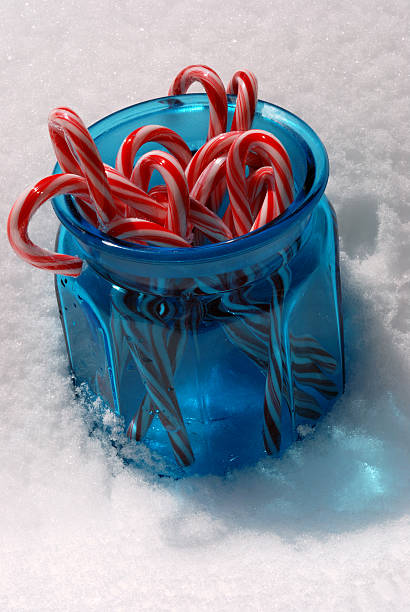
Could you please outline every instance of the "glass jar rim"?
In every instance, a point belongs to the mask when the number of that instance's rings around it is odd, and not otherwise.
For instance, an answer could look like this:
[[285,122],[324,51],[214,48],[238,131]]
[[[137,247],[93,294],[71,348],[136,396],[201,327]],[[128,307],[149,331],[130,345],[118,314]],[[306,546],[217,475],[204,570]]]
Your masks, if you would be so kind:
[[[137,261],[161,264],[207,261],[248,252],[275,241],[289,230],[291,226],[305,218],[321,198],[326,188],[329,172],[329,164],[326,149],[317,134],[300,118],[284,108],[262,100],[257,101],[256,114],[276,122],[297,136],[306,149],[306,174],[304,182],[292,203],[282,215],[259,229],[228,241],[186,248],[178,248],[138,245],[119,239],[111,237],[89,224],[78,215],[71,196],[60,196],[53,198],[52,202],[54,210],[61,223],[81,242],[110,254]],[[108,115],[90,126],[89,130],[94,140],[104,134],[116,118],[121,119],[129,115],[137,117],[147,116],[164,110],[164,103],[173,100],[185,103],[188,99],[195,106],[208,107],[208,99],[206,94],[185,94],[180,96],[168,96],[145,101],[123,108]],[[228,108],[234,109],[236,97],[228,95]],[[62,172],[57,163],[52,173]]]

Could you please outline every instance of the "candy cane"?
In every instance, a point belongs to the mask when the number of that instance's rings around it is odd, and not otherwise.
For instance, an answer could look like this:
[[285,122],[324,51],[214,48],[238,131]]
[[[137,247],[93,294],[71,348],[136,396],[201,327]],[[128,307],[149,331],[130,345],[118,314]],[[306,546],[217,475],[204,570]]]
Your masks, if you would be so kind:
[[[274,171],[272,166],[263,166],[256,170],[252,170],[247,178],[248,190],[248,194],[251,201],[253,216],[256,216],[261,207],[254,203],[258,201],[258,198],[261,204],[265,197],[267,189],[270,187],[276,191],[276,180]],[[278,201],[278,214],[284,213],[285,209],[282,200],[280,207]]]
[[[11,245],[18,255],[36,267],[57,273],[73,276],[78,276],[82,268],[82,262],[79,258],[57,253],[53,253],[32,243],[28,236],[28,226],[31,219],[40,206],[50,199],[58,195],[69,194],[82,198],[84,205],[89,197],[88,185],[85,178],[77,175],[67,174],[60,174],[46,177],[21,194],[12,207],[8,220],[8,236]],[[142,240],[158,245],[190,247],[189,243],[181,237],[157,224],[147,220],[135,219],[117,219],[108,225],[110,235],[124,239]],[[150,206],[157,203],[143,192],[143,196],[138,195],[143,203],[148,200]],[[114,186],[113,193],[125,198],[126,195]],[[165,219],[166,211],[165,207],[159,207],[162,213],[162,219]],[[138,201],[134,192],[132,204]],[[137,189],[131,182],[132,189]]]
[[231,209],[236,230],[239,236],[248,232],[252,226],[253,220],[248,194],[245,172],[246,161],[250,150],[256,152],[274,168],[278,205],[286,208],[293,199],[293,178],[291,165],[288,154],[280,141],[271,134],[261,130],[249,130],[238,137],[229,150],[227,161],[227,182]]
[[[282,427],[282,399],[285,387],[286,367],[283,362],[283,324],[282,315],[283,301],[290,282],[289,273],[285,266],[270,279],[272,286],[272,293],[269,312],[260,312],[259,307],[248,300],[247,289],[226,292],[223,297],[223,301],[227,309],[232,313],[238,313],[241,317],[235,317],[234,321],[227,320],[224,326],[224,330],[228,338],[256,362],[266,375],[265,392],[263,412],[263,437],[265,448],[268,454],[276,453],[281,449]],[[288,259],[285,252],[281,252],[283,263],[286,264]],[[257,274],[256,268],[252,275]]]
[[220,78],[216,72],[207,66],[201,65],[189,65],[181,70],[175,78],[169,90],[168,95],[178,95],[185,94],[191,85],[195,82],[201,83],[205,89],[209,100],[210,117],[207,140],[226,131],[227,119],[227,101],[225,88]]
[[187,236],[187,217],[189,214],[189,207],[190,203],[188,187],[183,169],[176,159],[166,152],[158,151],[151,151],[140,157],[134,169],[130,180],[147,192],[152,172],[157,169],[164,180],[167,189],[169,202],[166,226],[173,232],[183,237]]
[[142,216],[148,220],[161,224],[165,222],[167,215],[167,205],[160,203],[149,195],[142,189],[125,177],[117,170],[107,165],[104,165],[111,190],[115,201],[127,206],[127,214],[123,214],[124,217]]
[[192,195],[208,206],[209,209],[216,213],[217,213],[223,201],[226,191],[226,155],[215,159],[211,162],[205,168],[197,180],[193,188]]
[[294,387],[293,392],[295,409],[295,413],[304,418],[316,420],[323,414],[319,398],[321,396],[328,400],[333,399],[338,395],[338,388],[330,377],[336,369],[337,363],[333,356],[326,351],[313,336],[295,336],[289,333],[291,360],[291,365]]
[[[243,132],[237,131],[233,131],[220,134],[207,142],[195,153],[185,170],[188,184],[191,190],[195,183],[199,178],[201,174],[211,162],[220,157],[226,157],[232,145]],[[261,167],[263,161],[260,156],[252,151],[249,151],[246,162],[249,166],[256,167]]]
[[186,332],[185,327],[175,328],[169,331],[158,319],[156,313],[159,297],[145,295],[138,309],[139,319],[135,319],[135,313],[129,313],[125,295],[113,304],[118,311],[129,347],[144,383],[152,404],[158,411],[158,415],[167,433],[177,461],[181,465],[189,465],[194,461],[194,457],[182,415],[175,392],[173,382],[173,377],[186,341]]
[[249,130],[251,127],[258,97],[258,85],[256,77],[251,71],[245,70],[238,70],[233,76],[227,87],[227,93],[237,95],[237,100],[234,115],[232,122],[231,130],[238,130],[242,131]]
[[[145,436],[157,411],[156,406],[148,392],[146,393],[128,427],[127,432],[127,436],[138,441],[142,440]],[[170,330],[167,339],[167,349],[172,369],[173,377],[181,361],[187,340],[186,326],[180,323],[180,321],[174,321],[175,327]],[[160,416],[160,419],[166,429],[166,424]],[[172,440],[172,436],[170,436],[171,445],[174,447]],[[178,461],[178,452],[176,456]]]
[[[160,419],[167,431],[177,461],[182,465],[189,465],[194,459],[186,430],[173,388],[172,380],[176,365],[167,343],[166,333],[157,323],[151,324],[134,325],[129,321],[124,322],[130,348],[142,376],[145,381],[151,400],[148,405],[158,407]],[[153,171],[157,168],[165,182],[168,199],[166,226],[182,236],[187,234],[187,219],[190,204],[189,193],[183,169],[176,159],[169,154],[158,151],[152,151],[140,157],[131,175],[131,180],[146,191]],[[150,413],[137,418],[142,432],[150,423]],[[150,313],[150,299],[145,300],[148,316]],[[144,400],[142,408],[147,407]]]
[[52,271],[56,274],[63,274],[69,276],[77,276],[81,273],[83,262],[77,257],[51,252],[34,244],[28,236],[28,227],[30,220],[37,210],[46,202],[57,195],[68,194],[83,196],[89,195],[86,179],[77,175],[67,174],[59,174],[47,177],[41,180],[32,187],[24,191],[15,202],[9,214],[7,228],[9,241],[16,253],[32,265],[39,268]]
[[[167,189],[165,185],[159,185],[152,188],[148,194],[136,185],[124,177],[116,170],[104,165],[115,202],[124,207],[125,203],[134,212],[155,223],[164,224],[167,218],[168,206],[168,200]],[[220,218],[203,204],[212,190],[213,184],[206,184],[199,181],[192,193],[190,200],[190,206],[189,219],[191,223],[213,241],[217,242],[232,239],[232,233]],[[129,212],[128,216],[134,216]],[[219,177],[215,177],[216,182]]]
[[[205,168],[197,180],[191,191],[191,195],[210,209],[213,213],[217,213],[221,205],[225,195],[226,189],[226,155],[215,159],[211,162]],[[230,238],[227,236],[233,237],[231,229],[222,221],[223,226],[225,233],[225,240]]]
[[[154,405],[158,407],[160,420],[167,431],[177,462],[184,467],[193,463],[194,457],[182,415],[173,388],[173,369],[168,356],[166,339],[164,338],[162,330],[158,329],[156,325],[151,325],[152,329],[135,335],[139,338],[131,342],[135,349],[131,349],[138,361],[141,374],[145,379],[148,392]],[[130,322],[126,322],[127,327],[130,327]],[[147,345],[152,348],[147,350]],[[151,358],[154,353],[154,359]]]
[[168,203],[168,193],[167,188],[164,184],[154,186],[149,190],[148,195],[158,203],[163,206],[164,210],[166,210]]
[[[189,300],[184,300],[185,310],[184,315],[175,320],[171,328],[168,333],[166,341],[166,347],[172,370],[173,376],[181,363],[187,340],[188,331],[190,330],[193,335],[197,333],[200,317],[201,319],[202,308]],[[145,436],[149,428],[157,411],[161,421],[167,430],[167,424],[161,418],[161,410],[156,408],[156,403],[147,392],[128,427],[127,432],[128,437],[138,440],[142,440]],[[179,449],[181,445],[180,440],[167,431],[178,463],[181,463],[180,458],[181,454]],[[168,289],[172,289],[173,281],[169,281]],[[145,313],[148,310],[144,304],[142,309]]]
[[[190,205],[189,220],[193,227],[199,230],[213,242],[220,242],[232,239],[232,233],[220,217],[214,213],[200,201],[191,196],[190,199]],[[168,203],[167,188],[163,185],[159,185],[154,187],[149,191],[149,195],[159,204],[163,206],[164,217],[163,221],[165,220]]]
[[289,285],[288,274],[284,273],[279,273],[272,277],[273,290],[270,311],[270,326],[268,360],[268,367],[265,390],[264,407],[264,415],[263,436],[265,448],[268,454],[273,454],[279,452],[281,448],[282,432],[282,400],[284,373],[283,366],[282,349],[283,319],[282,315],[284,297]]
[[155,416],[156,412],[155,404],[152,401],[150,394],[146,393],[137,410],[130,422],[128,426],[126,435],[131,439],[135,439],[137,441],[143,440]]
[[108,224],[106,231],[111,236],[127,240],[142,240],[157,246],[191,247],[191,246],[185,239],[156,223],[144,219],[134,218],[129,218],[125,219],[118,219]]
[[118,216],[99,151],[86,127],[79,116],[70,109],[62,107],[54,109],[49,115],[48,122],[50,136],[57,159],[62,169],[66,172],[83,175],[87,182],[90,194],[95,205],[95,209],[99,222],[102,227],[108,222]]
[[[157,223],[163,223],[166,218],[167,206],[159,204],[154,200],[144,191],[122,175],[117,171],[104,163],[104,166],[114,202],[117,208],[118,213],[122,218],[135,217],[135,213],[142,217]],[[76,204],[80,211],[82,216],[93,225],[97,227],[97,219],[92,201],[89,196],[82,198],[76,198]]]
[[207,165],[195,183],[195,184],[191,190],[191,196],[197,199],[210,208],[213,212],[217,213],[225,192],[226,186],[226,156],[215,158]]
[[[266,166],[254,171],[248,183],[248,194],[251,204],[252,217],[256,218],[251,228],[252,231],[275,219],[281,212],[279,208],[276,193],[276,185],[274,172],[272,167]],[[264,197],[261,208],[257,210],[252,206],[252,202],[255,202],[260,194]]]
[[[64,133],[61,129],[56,129],[53,125],[49,123],[48,127],[53,148],[58,162],[63,172],[80,175],[83,176],[83,172],[66,139]],[[77,198],[76,203],[81,213],[82,217],[92,225],[97,227],[99,223],[99,219],[96,210],[94,202],[89,193],[87,198]],[[67,109],[68,114],[73,112]],[[63,111],[63,107],[59,110]]]
[[[132,210],[149,217],[154,221],[158,221],[158,212],[163,217],[162,213],[145,192],[126,179],[121,173],[107,165],[103,164],[104,174],[108,181],[109,188],[116,208],[116,215],[126,217],[129,212],[122,202],[128,203]],[[76,157],[77,151],[73,154],[70,141],[66,142],[66,133],[55,125],[55,120],[51,119],[49,123],[49,130],[57,159],[62,169],[66,172],[84,175],[84,170],[79,164]],[[93,225],[97,225],[98,216],[91,206],[89,198],[78,199],[77,203],[83,216]],[[88,132],[78,116],[69,109],[58,108],[51,112],[50,119],[55,114],[62,114],[67,115],[69,121],[81,124],[86,137],[91,141],[90,147],[95,146]],[[87,180],[87,183],[91,178],[91,174]]]
[[211,162],[218,158],[227,156],[232,145],[241,134],[239,131],[234,131],[217,135],[202,146],[193,156],[185,171],[189,188],[192,189],[202,173]]
[[128,135],[121,145],[116,158],[116,169],[129,179],[132,174],[135,157],[137,152],[141,146],[149,142],[154,142],[163,146],[177,159],[183,169],[186,167],[193,155],[185,142],[177,133],[167,127],[156,125],[149,125],[138,128]]
[[221,218],[204,205],[193,198],[191,198],[191,211],[190,218],[194,226],[197,228],[213,242],[221,242],[232,239],[233,235],[229,228]]
[[231,207],[229,205],[226,209],[222,219],[225,224],[229,229],[233,236],[233,237],[237,237],[238,235],[234,224]]

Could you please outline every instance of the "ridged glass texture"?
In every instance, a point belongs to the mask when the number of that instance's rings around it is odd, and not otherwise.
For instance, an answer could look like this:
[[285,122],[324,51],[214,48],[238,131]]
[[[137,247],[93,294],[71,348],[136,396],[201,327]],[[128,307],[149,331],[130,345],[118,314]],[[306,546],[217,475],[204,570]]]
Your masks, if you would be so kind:
[[[59,252],[80,255],[88,264],[79,278],[56,276],[56,289],[71,367],[77,384],[87,383],[92,393],[102,397],[123,420],[131,438],[142,441],[166,460],[166,475],[217,473],[254,463],[267,454],[279,456],[298,438],[301,426],[314,425],[330,408],[344,387],[343,335],[339,276],[337,223],[334,211],[324,195],[328,174],[326,151],[315,133],[301,119],[278,107],[259,100],[253,126],[272,132],[282,141],[290,155],[295,178],[296,200],[278,220],[251,234],[224,243],[184,249],[136,246],[106,237],[79,217],[71,197],[57,197],[52,204],[62,224],[56,244]],[[116,153],[124,137],[138,126],[160,123],[178,132],[194,151],[205,142],[209,114],[206,95],[193,94],[144,102],[112,114],[90,128],[105,162],[114,166]],[[229,121],[233,115],[235,99],[229,96]],[[148,144],[139,153],[159,146]]]

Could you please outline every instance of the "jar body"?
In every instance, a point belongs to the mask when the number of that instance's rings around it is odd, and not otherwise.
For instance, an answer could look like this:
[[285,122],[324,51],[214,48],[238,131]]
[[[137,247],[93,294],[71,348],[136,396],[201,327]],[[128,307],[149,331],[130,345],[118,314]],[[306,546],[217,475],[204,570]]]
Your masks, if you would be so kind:
[[[141,281],[140,291],[112,284],[89,266],[79,278],[57,277],[56,287],[71,366],[77,384],[86,383],[95,394],[103,398],[124,421],[130,437],[144,442],[168,461],[170,473],[178,472],[175,463],[190,473],[223,473],[232,468],[257,462],[265,453],[280,454],[298,437],[299,425],[314,425],[330,408],[343,389],[343,347],[336,228],[334,213],[324,195],[300,236],[278,256],[273,250],[271,259],[227,274],[173,282],[159,277],[150,288]],[[63,227],[58,237],[58,249],[65,254],[76,251],[75,238]],[[178,441],[178,422],[184,427],[183,440]],[[280,392],[280,406],[271,398]]]
[[[166,261],[158,255],[129,250],[116,240],[107,249],[106,240],[76,229],[73,221],[68,222],[69,198],[59,198],[54,207],[63,224],[57,238],[57,251],[82,256],[88,263],[79,278],[56,276],[56,290],[70,363],[76,384],[86,383],[91,392],[101,397],[124,421],[129,437],[144,443],[166,460],[165,473],[177,476],[183,474],[222,474],[231,469],[255,463],[266,454],[281,455],[298,437],[301,426],[314,426],[330,408],[344,387],[343,333],[340,290],[337,225],[334,211],[323,193],[310,198],[307,183],[315,184],[309,169],[311,149],[304,149],[310,127],[297,125],[297,118],[267,103],[259,103],[253,126],[279,132],[292,160],[297,189],[309,195],[298,213],[285,220],[277,231],[264,229],[226,245],[174,250]],[[112,165],[121,140],[138,125],[158,122],[179,131],[193,150],[203,143],[208,114],[206,106],[197,103],[203,96],[182,96],[177,104],[167,99],[156,101],[158,117],[126,109],[105,129],[91,130],[105,161]],[[187,122],[187,109],[195,120]],[[184,110],[185,98],[192,100]],[[164,113],[161,104],[170,106]]]

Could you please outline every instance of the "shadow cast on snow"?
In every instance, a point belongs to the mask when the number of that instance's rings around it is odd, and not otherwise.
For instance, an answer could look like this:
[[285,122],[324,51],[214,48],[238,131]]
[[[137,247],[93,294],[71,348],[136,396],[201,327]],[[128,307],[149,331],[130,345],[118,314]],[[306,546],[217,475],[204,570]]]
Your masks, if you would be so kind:
[[[177,547],[193,547],[207,545],[238,530],[248,530],[275,534],[290,540],[309,534],[315,537],[356,530],[374,523],[402,516],[410,507],[410,412],[408,408],[408,378],[402,357],[372,300],[364,296],[363,289],[348,278],[343,278],[343,306],[345,326],[347,385],[345,394],[312,433],[293,445],[281,459],[266,459],[254,467],[231,473],[226,477],[192,477],[175,481],[153,475],[157,468],[145,447],[139,445],[137,465],[148,465],[143,471],[145,477],[177,498],[177,510],[162,522],[163,536]],[[120,426],[110,441],[121,459],[127,464],[127,456],[135,455],[135,444],[126,442]],[[128,466],[131,474],[135,468]]]
[[[309,533],[316,537],[354,530],[389,519],[398,518],[410,509],[410,412],[408,408],[408,377],[401,355],[370,299],[363,297],[363,291],[344,280],[344,310],[347,362],[347,386],[345,394],[313,432],[297,443],[280,459],[266,459],[253,468],[232,473],[225,479],[214,477],[191,478],[164,484],[168,489],[173,489],[180,499],[180,507],[174,517],[163,523],[165,534],[178,546],[197,546],[221,537],[239,529],[269,532],[291,539]],[[191,524],[194,515],[209,518],[210,529],[197,529],[195,538],[185,523]]]

